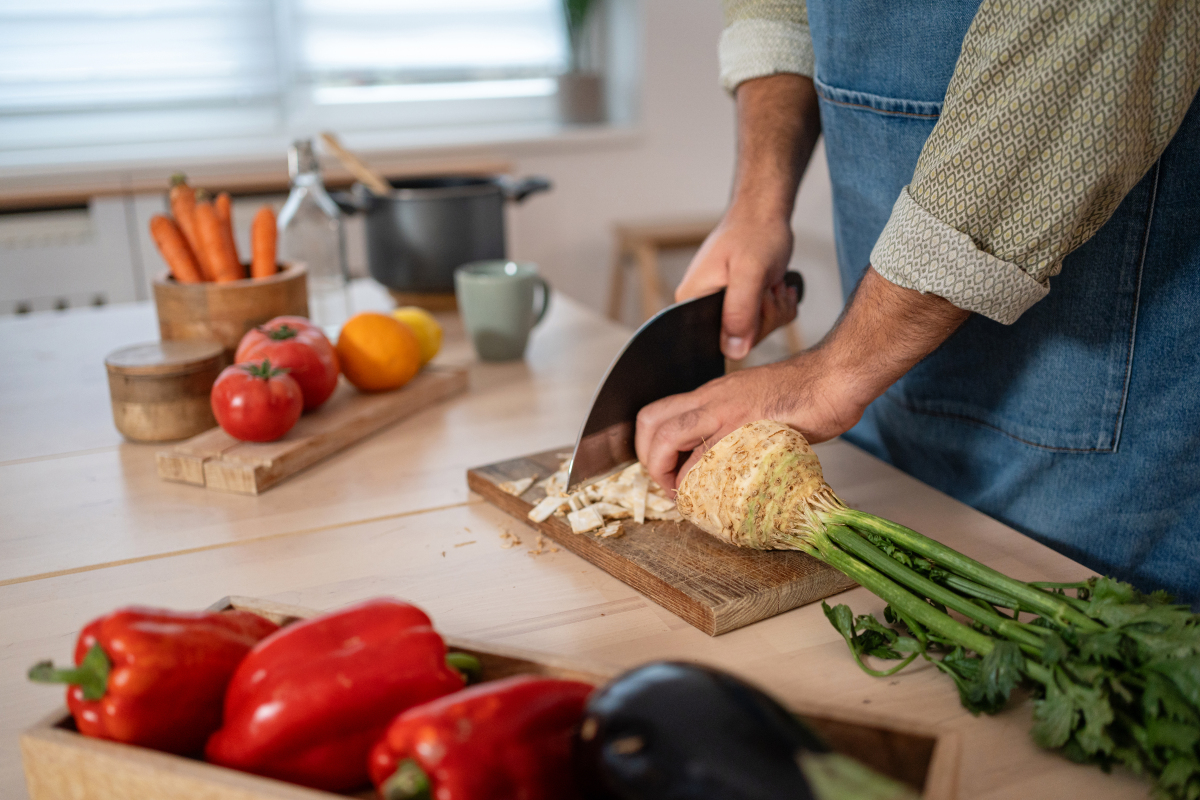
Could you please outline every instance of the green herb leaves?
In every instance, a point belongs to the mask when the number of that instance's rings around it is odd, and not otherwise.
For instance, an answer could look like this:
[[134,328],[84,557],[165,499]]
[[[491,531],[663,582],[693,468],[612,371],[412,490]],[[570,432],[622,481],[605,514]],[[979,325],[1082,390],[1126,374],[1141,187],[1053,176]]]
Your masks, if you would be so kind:
[[[1056,749],[1074,761],[1099,764],[1104,770],[1121,763],[1137,773],[1155,776],[1155,800],[1200,800],[1200,618],[1160,593],[1144,594],[1127,584],[1103,577],[1076,584],[1022,584],[955,554],[943,560],[921,535],[866,515],[856,526],[853,511],[840,511],[836,521],[852,530],[828,528],[818,554],[888,601],[884,616],[891,628],[869,615],[854,616],[846,605],[822,606],[828,619],[843,636],[860,666],[871,675],[892,675],[920,654],[955,681],[963,705],[974,713],[995,713],[1005,707],[1014,689],[1024,684],[1034,696],[1032,737],[1043,747]],[[883,672],[866,665],[864,656],[903,662]],[[952,621],[947,606],[968,618],[971,629]],[[1041,616],[1020,619],[1032,607]]]
[[[827,618],[845,639],[859,666],[867,673],[877,677],[884,677],[899,671],[924,650],[923,646],[914,639],[902,636],[881,624],[872,615],[861,615],[855,620],[849,607],[842,603],[832,608],[822,600],[822,608]],[[861,658],[864,654],[883,659],[895,660],[904,659],[902,663],[888,670],[880,671],[868,667]],[[902,653],[908,653],[907,659]]]

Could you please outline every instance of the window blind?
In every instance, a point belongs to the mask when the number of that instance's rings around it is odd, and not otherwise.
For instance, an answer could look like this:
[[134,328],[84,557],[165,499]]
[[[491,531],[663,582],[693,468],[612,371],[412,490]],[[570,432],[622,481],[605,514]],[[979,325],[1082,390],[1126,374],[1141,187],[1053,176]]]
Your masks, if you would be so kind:
[[561,72],[566,62],[566,46],[559,0],[300,0],[297,16],[300,67],[303,79],[315,84],[373,84],[491,80],[549,76]]
[[[506,111],[497,102],[554,91],[549,79],[566,65],[567,44],[559,0],[0,0],[0,165],[15,163],[12,153],[59,148],[227,138],[309,136],[315,120],[336,126],[340,120],[311,111],[323,102],[338,104],[464,103],[475,97],[502,98],[480,108],[478,113],[529,114],[516,106]],[[345,130],[370,117],[351,108]],[[406,116],[397,111],[380,117],[389,127]]]

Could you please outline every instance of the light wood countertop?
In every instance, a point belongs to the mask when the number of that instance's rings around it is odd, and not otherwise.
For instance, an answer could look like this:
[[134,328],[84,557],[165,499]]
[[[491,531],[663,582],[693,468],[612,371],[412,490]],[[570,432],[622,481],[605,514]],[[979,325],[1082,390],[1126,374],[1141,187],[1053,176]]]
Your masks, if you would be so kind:
[[[195,609],[232,593],[327,609],[374,595],[395,595],[418,603],[450,634],[552,653],[557,656],[625,668],[657,657],[696,659],[724,667],[759,683],[782,699],[882,723],[901,719],[960,734],[962,751],[956,791],[962,798],[1109,798],[1146,796],[1147,784],[1121,771],[1110,776],[1037,749],[1029,739],[1030,705],[1025,701],[995,717],[976,719],[962,709],[951,681],[926,664],[884,680],[862,674],[817,605],[808,606],[712,639],[566,550],[530,558],[523,548],[502,549],[498,533],[506,526],[531,541],[529,531],[466,491],[465,468],[572,442],[599,378],[630,332],[556,294],[547,322],[535,332],[526,361],[502,365],[477,364],[451,317],[443,363],[470,365],[470,393],[398,423],[255,498],[160,482],[153,466],[156,446],[124,444],[112,426],[102,356],[122,345],[157,338],[152,307],[138,305],[0,320],[0,654],[0,798],[26,797],[16,736],[61,703],[61,691],[25,682],[25,669],[40,658],[68,659],[79,627],[99,614],[130,603]],[[834,441],[817,447],[831,483],[848,502],[927,532],[996,568],[1026,579],[1073,580],[1088,574],[1084,568],[848,445]],[[882,602],[860,588],[837,597],[859,613],[882,612]],[[383,294],[358,286],[358,307],[384,306]]]

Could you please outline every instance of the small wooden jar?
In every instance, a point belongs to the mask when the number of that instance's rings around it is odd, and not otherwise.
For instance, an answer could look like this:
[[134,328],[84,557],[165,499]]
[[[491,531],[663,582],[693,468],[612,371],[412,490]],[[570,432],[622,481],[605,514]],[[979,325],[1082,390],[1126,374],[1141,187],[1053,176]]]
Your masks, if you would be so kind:
[[228,362],[222,344],[207,340],[155,342],[126,347],[113,352],[105,360],[108,375],[114,422],[118,430],[129,440],[141,442],[156,442],[188,438],[217,425],[211,409],[210,391],[219,373]]
[[220,342],[231,361],[243,334],[275,317],[285,315],[308,317],[306,270],[302,264],[284,264],[276,274],[268,277],[219,283],[180,284],[166,272],[152,283],[161,337],[164,341],[202,339]]

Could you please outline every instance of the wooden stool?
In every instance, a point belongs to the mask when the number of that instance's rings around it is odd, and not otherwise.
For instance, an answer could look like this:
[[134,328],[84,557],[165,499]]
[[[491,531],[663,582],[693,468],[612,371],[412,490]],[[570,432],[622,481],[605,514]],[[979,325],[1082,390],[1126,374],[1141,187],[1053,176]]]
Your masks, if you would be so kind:
[[[616,242],[613,264],[608,312],[610,319],[619,320],[624,287],[625,258],[632,258],[637,269],[640,286],[641,323],[647,320],[672,301],[665,298],[658,270],[658,254],[659,250],[699,247],[720,221],[718,217],[650,221],[635,223],[616,223],[613,228]],[[786,327],[787,349],[794,354],[803,348],[802,338],[797,329],[798,319]]]
[[645,321],[669,304],[664,292],[658,271],[658,251],[668,249],[698,247],[718,224],[719,217],[651,221],[635,223],[616,223],[613,229],[616,240],[608,314],[614,320],[619,319],[624,287],[624,271],[626,258],[631,258],[637,268],[640,286],[641,321]]

